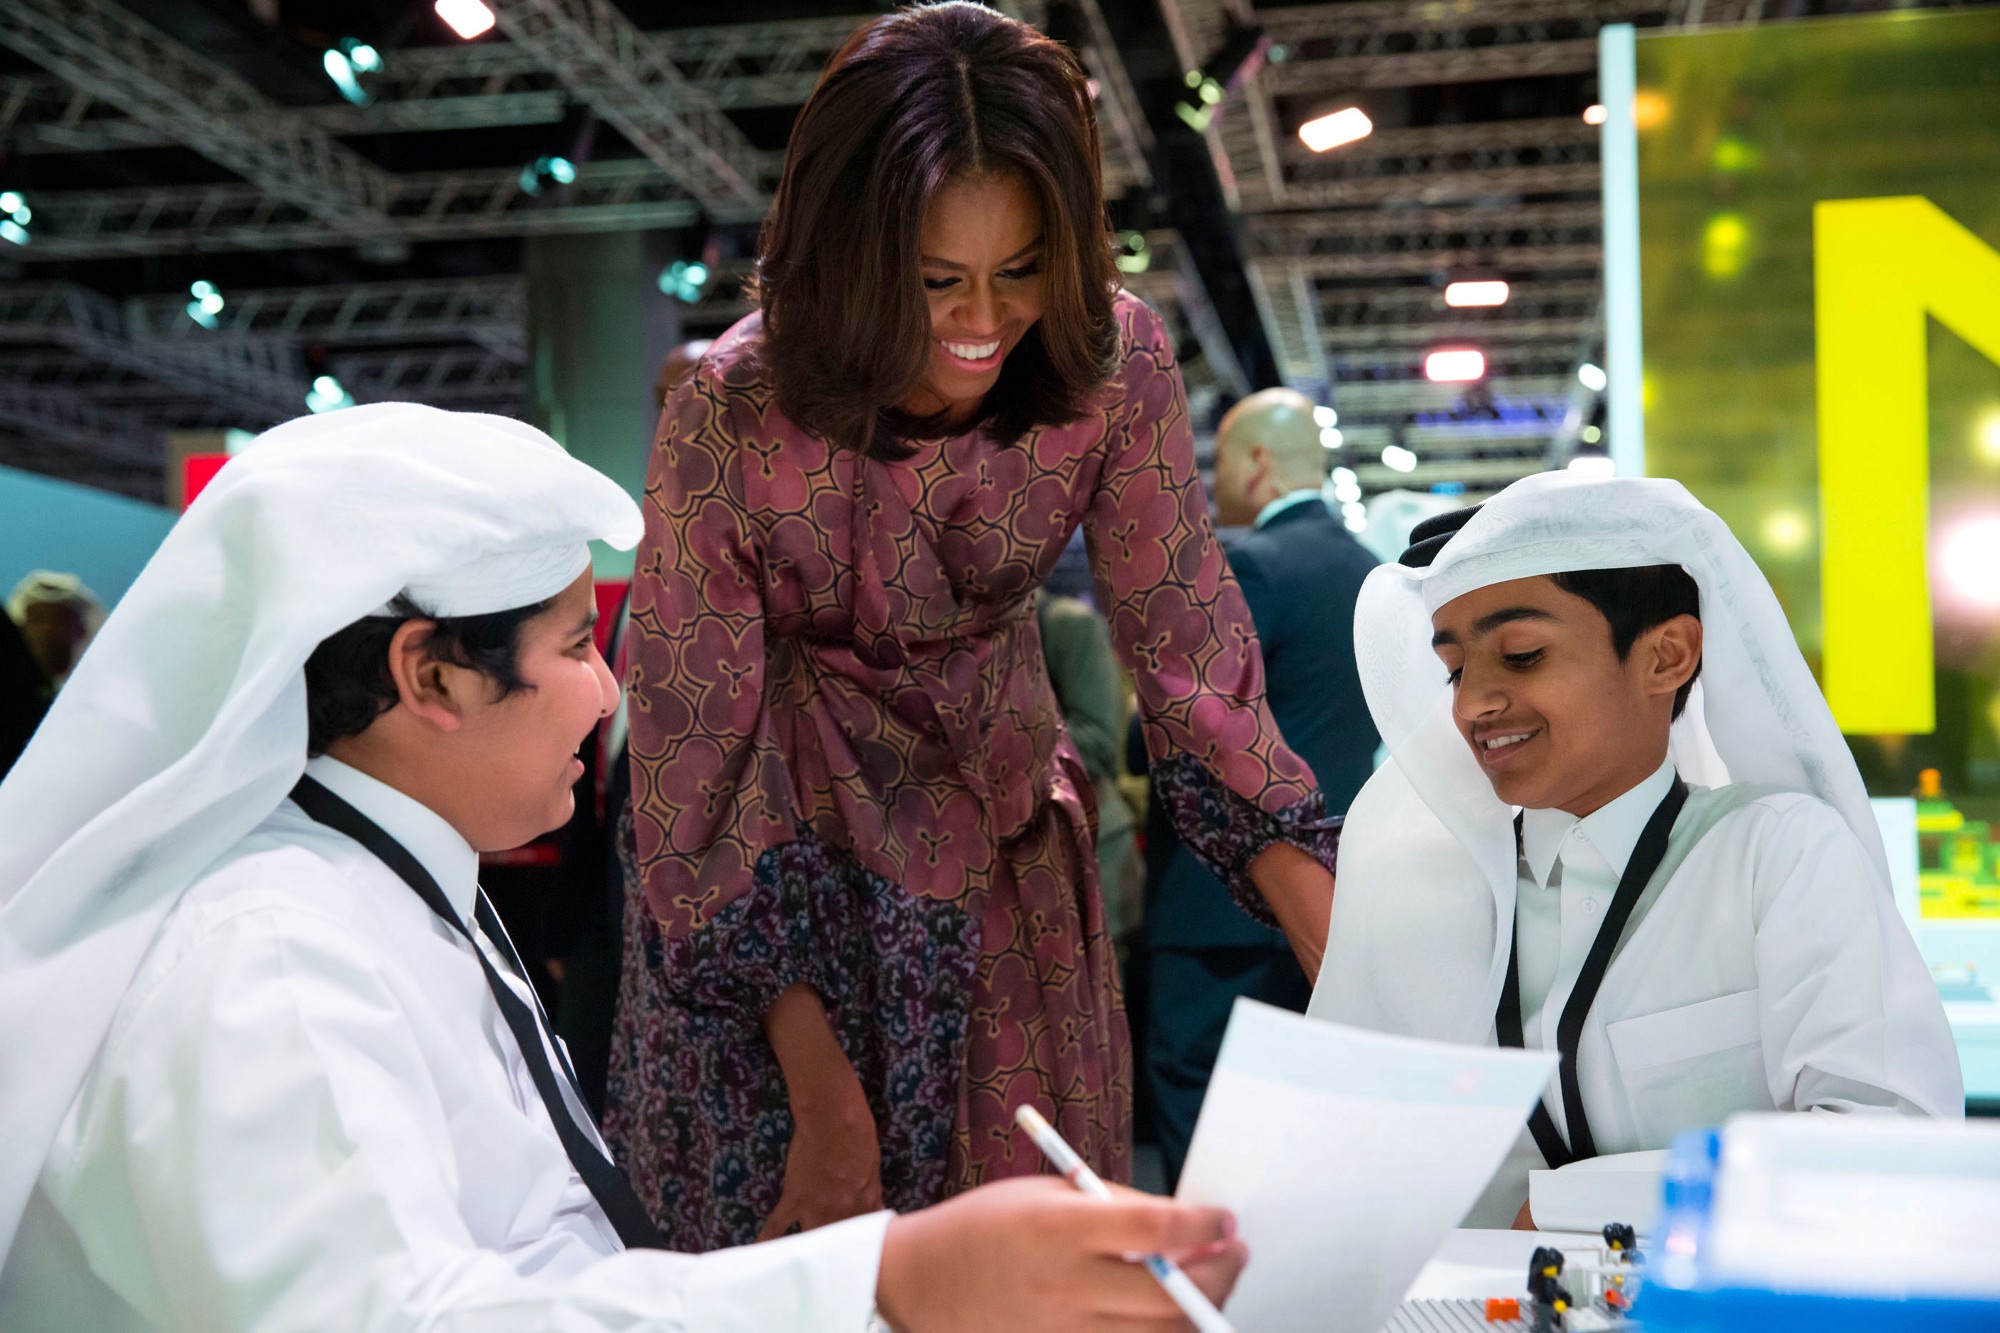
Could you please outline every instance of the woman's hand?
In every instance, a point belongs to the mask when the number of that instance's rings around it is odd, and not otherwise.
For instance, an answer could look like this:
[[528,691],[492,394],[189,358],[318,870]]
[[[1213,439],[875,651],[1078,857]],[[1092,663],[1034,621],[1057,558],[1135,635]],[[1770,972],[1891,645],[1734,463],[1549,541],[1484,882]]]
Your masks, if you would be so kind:
[[772,1239],[794,1230],[808,1230],[882,1208],[880,1150],[876,1124],[854,1069],[833,1034],[820,997],[809,985],[797,984],[784,991],[765,1014],[764,1028],[785,1077],[794,1126],[780,1200],[760,1231],[758,1240]]
[[781,1198],[758,1235],[759,1240],[769,1240],[795,1230],[809,1230],[882,1208],[879,1143],[875,1121],[850,1070],[851,1095],[839,1097],[840,1104],[819,1107],[812,1115],[801,1115],[794,1097],[794,1130],[788,1154]]
[[1186,1205],[1113,1186],[1114,1201],[1091,1200],[1066,1183],[1047,1176],[1008,1180],[975,1189],[935,1207],[892,1219],[884,1244],[876,1294],[881,1315],[900,1333],[1082,1333],[1098,1330],[1185,1330],[1186,1318],[1142,1266],[1125,1256],[1162,1252],[1174,1258],[1218,1306],[1227,1297],[1249,1256],[1225,1210]]
[[1250,878],[1273,911],[1310,983],[1317,980],[1329,932],[1331,902],[1334,890],[1334,876],[1317,860],[1291,843],[1273,843],[1252,860],[1248,868]]

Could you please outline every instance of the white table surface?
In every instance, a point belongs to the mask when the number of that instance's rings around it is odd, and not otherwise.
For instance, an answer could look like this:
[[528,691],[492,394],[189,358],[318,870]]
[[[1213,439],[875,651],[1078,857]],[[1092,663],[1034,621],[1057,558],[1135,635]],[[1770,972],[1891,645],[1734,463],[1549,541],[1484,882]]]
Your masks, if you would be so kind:
[[1450,1233],[1438,1252],[1416,1278],[1404,1299],[1480,1299],[1524,1296],[1529,1257],[1538,1245],[1566,1249],[1594,1249],[1603,1247],[1602,1236],[1584,1233],[1459,1229]]

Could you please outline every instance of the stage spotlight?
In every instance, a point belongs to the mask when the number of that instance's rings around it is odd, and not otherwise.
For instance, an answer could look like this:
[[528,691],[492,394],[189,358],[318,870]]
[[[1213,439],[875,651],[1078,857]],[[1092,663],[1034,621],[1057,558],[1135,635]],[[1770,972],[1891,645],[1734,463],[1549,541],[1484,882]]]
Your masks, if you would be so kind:
[[372,102],[374,95],[360,84],[359,75],[379,72],[384,66],[378,51],[370,44],[351,38],[343,38],[336,47],[327,49],[323,55],[323,68],[345,98],[356,106],[366,106]]
[[1586,124],[1594,126],[1600,126],[1606,123],[1608,112],[1603,104],[1592,104],[1583,111],[1582,117]]
[[1403,473],[1413,472],[1418,464],[1418,459],[1414,452],[1403,446],[1392,444],[1384,447],[1380,456],[1381,462],[1392,470]]
[[576,167],[566,158],[559,156],[544,156],[523,167],[519,179],[520,190],[531,196],[539,196],[544,178],[558,185],[567,185],[573,183],[577,176]]
[[1372,120],[1359,107],[1349,107],[1307,121],[1300,126],[1299,137],[1306,147],[1315,152],[1324,152],[1367,137],[1373,130]]
[[1188,71],[1185,76],[1187,91],[1175,104],[1176,116],[1198,133],[1206,131],[1220,105],[1263,66],[1270,44],[1269,36],[1262,27],[1232,25],[1226,31],[1222,45],[1202,69]]
[[676,261],[660,272],[657,282],[660,291],[687,304],[694,304],[701,300],[712,275],[708,265],[698,261]]
[[1332,450],[1340,449],[1344,444],[1344,433],[1336,427],[1321,427],[1320,432],[1320,441],[1325,448]]
[[1495,307],[1505,304],[1510,294],[1509,283],[1497,280],[1464,280],[1449,283],[1444,290],[1444,299],[1447,306],[1457,308],[1480,307]]
[[190,318],[200,326],[212,330],[218,327],[218,317],[226,302],[214,283],[200,279],[189,286],[191,298],[187,303],[185,309]]
[[1615,465],[1607,452],[1600,448],[1578,449],[1567,465],[1567,470],[1586,476],[1597,477],[1610,477],[1615,475]]
[[481,36],[493,28],[496,21],[494,13],[482,0],[436,0],[434,7],[436,13],[460,38],[468,40]]
[[27,245],[31,240],[28,225],[34,216],[23,194],[14,190],[0,191],[0,218],[0,239],[18,245]]
[[1313,408],[1314,423],[1323,428],[1329,428],[1337,426],[1339,417],[1335,409],[1330,406],[1320,405]]
[[1582,386],[1594,393],[1602,393],[1608,385],[1608,377],[1603,369],[1592,363],[1585,363],[1578,368],[1577,377]]
[[1433,351],[1425,358],[1425,377],[1434,382],[1449,383],[1477,381],[1484,376],[1486,367],[1483,353],[1473,348],[1450,348]]
[[2000,580],[1993,577],[1993,571],[2000,566],[2000,515],[1989,514],[1953,521],[1940,532],[1935,563],[1945,592],[1962,605],[1985,610],[2000,609]]
[[311,389],[305,397],[305,402],[311,412],[317,414],[353,406],[356,401],[335,376],[323,373],[314,380]]
[[1150,268],[1151,258],[1149,242],[1142,232],[1134,230],[1120,233],[1117,238],[1118,248],[1115,258],[1116,267],[1123,273],[1132,274],[1144,273]]

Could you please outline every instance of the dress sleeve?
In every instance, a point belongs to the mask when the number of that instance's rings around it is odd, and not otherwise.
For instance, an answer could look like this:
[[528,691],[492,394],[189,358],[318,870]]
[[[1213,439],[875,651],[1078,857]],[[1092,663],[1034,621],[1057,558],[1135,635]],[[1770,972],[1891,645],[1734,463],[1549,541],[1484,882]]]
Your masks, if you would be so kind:
[[630,628],[629,738],[636,857],[647,901],[669,956],[660,970],[681,1001],[705,1009],[741,1009],[757,1017],[790,985],[804,980],[833,1001],[811,917],[812,886],[780,865],[779,850],[797,841],[789,772],[769,712],[761,538],[746,493],[742,438],[734,426],[730,392],[719,372],[705,368],[675,393],[662,416],[643,499],[645,531],[635,567]]
[[1309,767],[1285,746],[1265,700],[1264,670],[1252,617],[1215,538],[1194,460],[1192,433],[1181,376],[1157,315],[1134,298],[1120,299],[1125,355],[1122,399],[1110,408],[1106,461],[1086,519],[1097,589],[1121,657],[1133,672],[1156,798],[1164,803],[1189,850],[1228,887],[1243,910],[1267,924],[1276,924],[1248,877],[1249,863],[1275,842],[1291,842],[1333,870],[1340,820],[1329,818]]

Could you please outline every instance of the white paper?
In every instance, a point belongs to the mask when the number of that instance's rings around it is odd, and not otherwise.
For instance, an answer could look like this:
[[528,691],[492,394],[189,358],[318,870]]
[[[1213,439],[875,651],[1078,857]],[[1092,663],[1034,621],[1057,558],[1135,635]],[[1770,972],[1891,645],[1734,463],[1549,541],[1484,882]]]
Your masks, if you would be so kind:
[[1556,1069],[1557,1053],[1458,1046],[1357,1030],[1241,999],[1234,1006],[1176,1195],[1184,1201],[1231,1208],[1252,1258],[1225,1311],[1240,1333],[1377,1333],[1426,1263],[1484,1188]]

